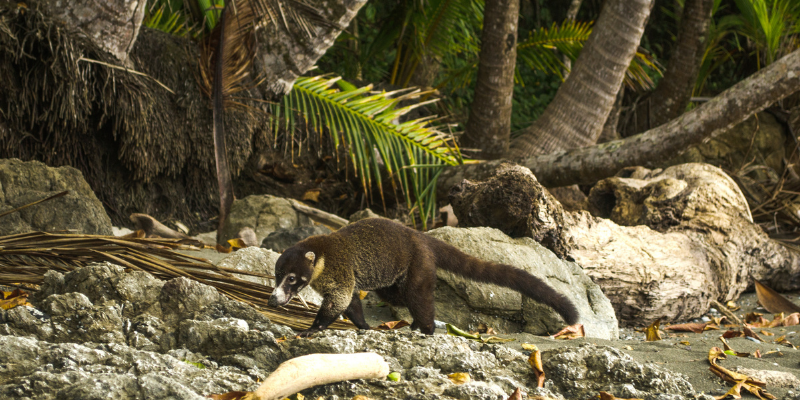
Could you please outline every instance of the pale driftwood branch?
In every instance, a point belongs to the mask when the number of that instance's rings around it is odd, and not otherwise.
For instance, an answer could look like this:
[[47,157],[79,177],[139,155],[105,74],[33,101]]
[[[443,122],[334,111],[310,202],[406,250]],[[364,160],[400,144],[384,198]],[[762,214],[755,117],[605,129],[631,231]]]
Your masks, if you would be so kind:
[[294,199],[288,199],[296,211],[306,214],[311,218],[336,230],[348,225],[349,221],[336,215],[308,206]]
[[730,310],[723,304],[716,300],[712,300],[711,304],[722,314],[729,319],[731,323],[738,325],[742,325],[743,322]]
[[169,238],[186,239],[191,238],[185,234],[174,230],[164,225],[154,218],[146,214],[136,213],[132,213],[129,218],[136,225],[137,229],[140,229],[144,231],[147,237],[156,237]]
[[308,388],[319,385],[342,381],[360,379],[385,379],[389,372],[389,365],[380,355],[373,353],[357,353],[353,354],[314,354],[298,357],[282,363],[259,387],[256,391],[246,396],[246,400],[279,400]]

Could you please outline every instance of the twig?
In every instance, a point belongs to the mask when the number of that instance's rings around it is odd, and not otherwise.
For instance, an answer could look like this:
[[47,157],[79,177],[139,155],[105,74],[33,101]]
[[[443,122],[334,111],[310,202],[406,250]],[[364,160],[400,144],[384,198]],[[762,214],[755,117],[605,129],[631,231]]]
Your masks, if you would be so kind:
[[336,215],[308,206],[294,199],[288,199],[292,205],[294,209],[307,215],[313,219],[317,219],[322,223],[337,229],[341,228],[347,225],[349,221]]
[[722,314],[734,323],[741,326],[742,322],[732,311],[730,311],[727,307],[716,300],[712,300],[712,305]]
[[0,217],[2,217],[10,214],[24,209],[28,207],[48,201],[56,198],[61,197],[69,193],[69,191],[67,190],[43,199],[38,200],[33,202],[11,210],[0,213]]
[[105,66],[109,68],[116,69],[128,72],[132,74],[143,76],[151,79],[160,86],[172,94],[175,94],[175,92],[155,78],[149,75],[132,69],[111,64],[96,60],[81,57],[76,61],[85,61],[91,63],[99,64]]

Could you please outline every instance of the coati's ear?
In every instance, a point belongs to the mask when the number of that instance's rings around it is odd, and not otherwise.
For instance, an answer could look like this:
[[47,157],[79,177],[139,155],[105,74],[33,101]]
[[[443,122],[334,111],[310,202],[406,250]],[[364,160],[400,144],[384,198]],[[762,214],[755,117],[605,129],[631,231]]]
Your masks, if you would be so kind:
[[310,251],[306,253],[305,256],[312,264],[312,266],[314,262],[316,257],[314,252]]

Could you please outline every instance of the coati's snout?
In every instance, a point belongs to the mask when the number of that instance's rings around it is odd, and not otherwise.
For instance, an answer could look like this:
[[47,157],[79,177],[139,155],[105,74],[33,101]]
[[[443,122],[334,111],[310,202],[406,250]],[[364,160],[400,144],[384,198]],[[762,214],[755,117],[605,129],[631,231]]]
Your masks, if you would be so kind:
[[313,277],[313,273],[315,257],[314,252],[299,253],[295,251],[287,251],[279,257],[275,267],[276,281],[276,286],[268,302],[269,306],[276,307],[283,306],[289,303],[295,295],[309,284]]

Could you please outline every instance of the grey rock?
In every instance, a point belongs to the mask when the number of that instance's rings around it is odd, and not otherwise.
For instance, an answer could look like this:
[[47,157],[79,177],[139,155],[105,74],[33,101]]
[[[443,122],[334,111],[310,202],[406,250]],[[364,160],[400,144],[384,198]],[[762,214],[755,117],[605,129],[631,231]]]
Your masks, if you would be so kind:
[[349,216],[349,222],[352,223],[363,219],[370,218],[384,218],[377,214],[369,208],[365,208],[367,209],[357,211]]
[[[612,305],[596,284],[591,281],[577,264],[559,259],[551,252],[530,238],[510,238],[498,230],[490,228],[462,228],[445,227],[429,231],[430,235],[453,245],[466,253],[482,259],[511,265],[521,268],[542,279],[572,300],[578,309],[588,337],[616,339],[619,333]],[[437,270],[436,314],[437,319],[468,329],[477,329],[479,323],[484,323],[499,332],[515,332],[524,331],[536,334],[552,334],[563,328],[564,322],[555,311],[512,290],[494,285],[479,283],[443,270]],[[403,310],[398,310],[398,317],[410,318]]]
[[58,231],[71,230],[85,234],[112,235],[111,222],[102,205],[79,171],[71,167],[52,168],[38,161],[23,162],[17,159],[0,159],[0,212],[7,211],[56,194],[66,190],[70,191],[67,195],[30,207],[3,217],[3,222],[0,226],[0,236],[35,231]]
[[[681,399],[685,396],[689,397],[695,391],[685,376],[667,371],[657,366],[638,362],[628,355],[612,347],[587,344],[576,348],[562,348],[544,351],[542,353],[543,366],[553,387],[567,398],[589,398],[597,395],[598,391],[603,390],[622,398],[642,398],[649,400],[673,398]],[[670,395],[675,397],[659,397],[660,394]]]
[[244,198],[235,200],[233,204],[225,226],[222,231],[220,238],[223,242],[235,238],[242,229],[249,227],[253,229],[256,235],[256,243],[261,243],[270,233],[282,228],[289,229],[301,226],[314,226],[312,220],[307,216],[296,211],[288,200],[270,195],[252,195]]
[[314,225],[312,226],[302,226],[289,229],[281,228],[269,234],[261,243],[260,247],[281,253],[301,240],[311,236],[329,234],[332,230],[322,225]]

